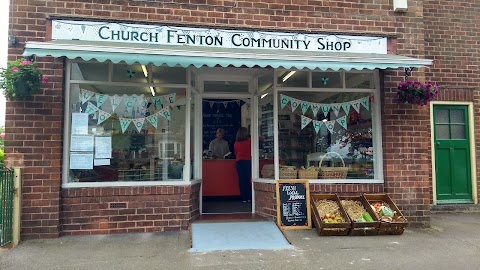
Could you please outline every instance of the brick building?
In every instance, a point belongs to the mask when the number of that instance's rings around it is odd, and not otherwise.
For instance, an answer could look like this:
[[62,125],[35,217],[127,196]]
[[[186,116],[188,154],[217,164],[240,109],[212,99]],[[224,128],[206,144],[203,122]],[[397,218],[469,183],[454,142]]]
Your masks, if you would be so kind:
[[[210,160],[208,149],[217,127],[223,127],[232,152],[235,133],[240,126],[249,127],[252,137],[253,199],[241,209],[272,218],[276,216],[275,183],[287,166],[308,167],[322,161],[335,166],[336,160],[329,152],[338,153],[349,169],[344,179],[310,179],[310,192],[349,194],[388,192],[413,226],[429,226],[430,205],[440,203],[478,203],[476,145],[479,97],[479,2],[471,0],[451,1],[409,1],[406,11],[394,11],[394,1],[383,0],[355,1],[276,0],[188,0],[166,1],[84,0],[12,0],[11,34],[17,41],[9,46],[9,60],[33,56],[49,80],[42,93],[23,101],[7,102],[5,150],[7,165],[23,167],[22,238],[42,238],[73,234],[97,234],[164,231],[186,229],[192,221],[216,208],[233,209],[229,200],[239,195],[234,160]],[[399,104],[396,86],[405,78],[405,67],[416,67],[408,79],[436,82],[440,87],[439,99],[428,106]],[[224,173],[226,185],[217,176]]]

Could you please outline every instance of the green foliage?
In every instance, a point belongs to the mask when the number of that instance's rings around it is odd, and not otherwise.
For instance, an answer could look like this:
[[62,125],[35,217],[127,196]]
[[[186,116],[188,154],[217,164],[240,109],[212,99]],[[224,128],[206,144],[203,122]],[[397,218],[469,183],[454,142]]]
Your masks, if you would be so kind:
[[7,63],[7,68],[2,68],[0,72],[0,88],[3,88],[5,97],[10,100],[24,100],[33,94],[39,93],[41,85],[49,80],[37,68],[37,63],[25,60],[26,59],[20,59],[16,61],[11,61]]
[[3,164],[4,162],[4,153],[0,148],[0,163]]

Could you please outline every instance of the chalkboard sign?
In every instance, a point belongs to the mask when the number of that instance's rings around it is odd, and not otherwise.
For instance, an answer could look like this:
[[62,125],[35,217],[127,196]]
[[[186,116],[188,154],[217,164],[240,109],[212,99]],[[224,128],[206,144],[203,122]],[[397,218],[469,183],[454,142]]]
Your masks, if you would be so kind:
[[311,224],[310,199],[309,184],[308,180],[277,180],[276,183],[277,211],[277,224],[282,229],[311,229],[312,225]]

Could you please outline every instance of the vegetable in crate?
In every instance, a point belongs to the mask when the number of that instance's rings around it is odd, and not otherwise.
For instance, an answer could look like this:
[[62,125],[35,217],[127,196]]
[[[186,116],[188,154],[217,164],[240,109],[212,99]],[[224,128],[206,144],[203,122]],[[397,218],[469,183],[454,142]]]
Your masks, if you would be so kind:
[[347,200],[343,200],[341,201],[342,205],[351,219],[356,222],[371,222],[375,221],[373,219],[363,206],[360,201]]
[[383,202],[379,203],[376,203],[371,205],[372,208],[377,216],[381,221],[388,222],[405,222],[404,218],[400,216],[399,217],[397,212],[392,210],[387,203]]

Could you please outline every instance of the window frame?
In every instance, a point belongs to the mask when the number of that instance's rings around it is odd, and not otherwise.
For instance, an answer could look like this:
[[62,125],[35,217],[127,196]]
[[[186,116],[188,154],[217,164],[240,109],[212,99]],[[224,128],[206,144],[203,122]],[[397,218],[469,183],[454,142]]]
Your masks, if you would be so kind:
[[190,151],[190,125],[185,125],[185,172],[183,180],[155,181],[122,181],[100,182],[68,182],[69,174],[69,155],[70,147],[71,125],[70,89],[72,84],[112,85],[125,86],[146,86],[161,87],[181,89],[185,89],[186,93],[186,121],[190,122],[191,113],[190,111],[191,105],[190,96],[190,92],[193,88],[190,84],[190,75],[192,71],[190,67],[186,69],[186,84],[167,84],[145,83],[132,83],[112,82],[113,63],[109,61],[109,72],[107,81],[72,80],[71,77],[72,64],[77,63],[103,63],[95,61],[73,60],[66,59],[65,63],[66,69],[65,75],[64,104],[64,128],[63,151],[62,174],[62,188],[75,188],[98,187],[120,187],[143,186],[187,186],[200,183],[201,179],[190,179],[191,162]]
[[[270,183],[274,183],[275,179],[279,179],[279,165],[280,161],[279,156],[279,107],[279,99],[280,93],[291,92],[347,92],[370,93],[374,96],[374,101],[371,108],[372,112],[372,141],[375,153],[374,158],[374,166],[375,170],[373,179],[310,179],[309,183],[328,184],[384,184],[383,163],[382,132],[381,121],[380,77],[379,70],[357,71],[346,71],[342,70],[336,71],[321,71],[324,72],[340,72],[342,79],[342,88],[312,88],[312,73],[317,71],[303,70],[309,72],[309,78],[308,87],[281,87],[277,85],[278,77],[279,72],[286,71],[293,71],[296,69],[274,69],[274,87],[273,91],[274,99],[274,163],[275,174],[274,179],[267,179],[263,178],[255,179],[255,182]],[[350,88],[346,88],[345,73],[371,73],[374,75],[375,85],[375,89]]]

